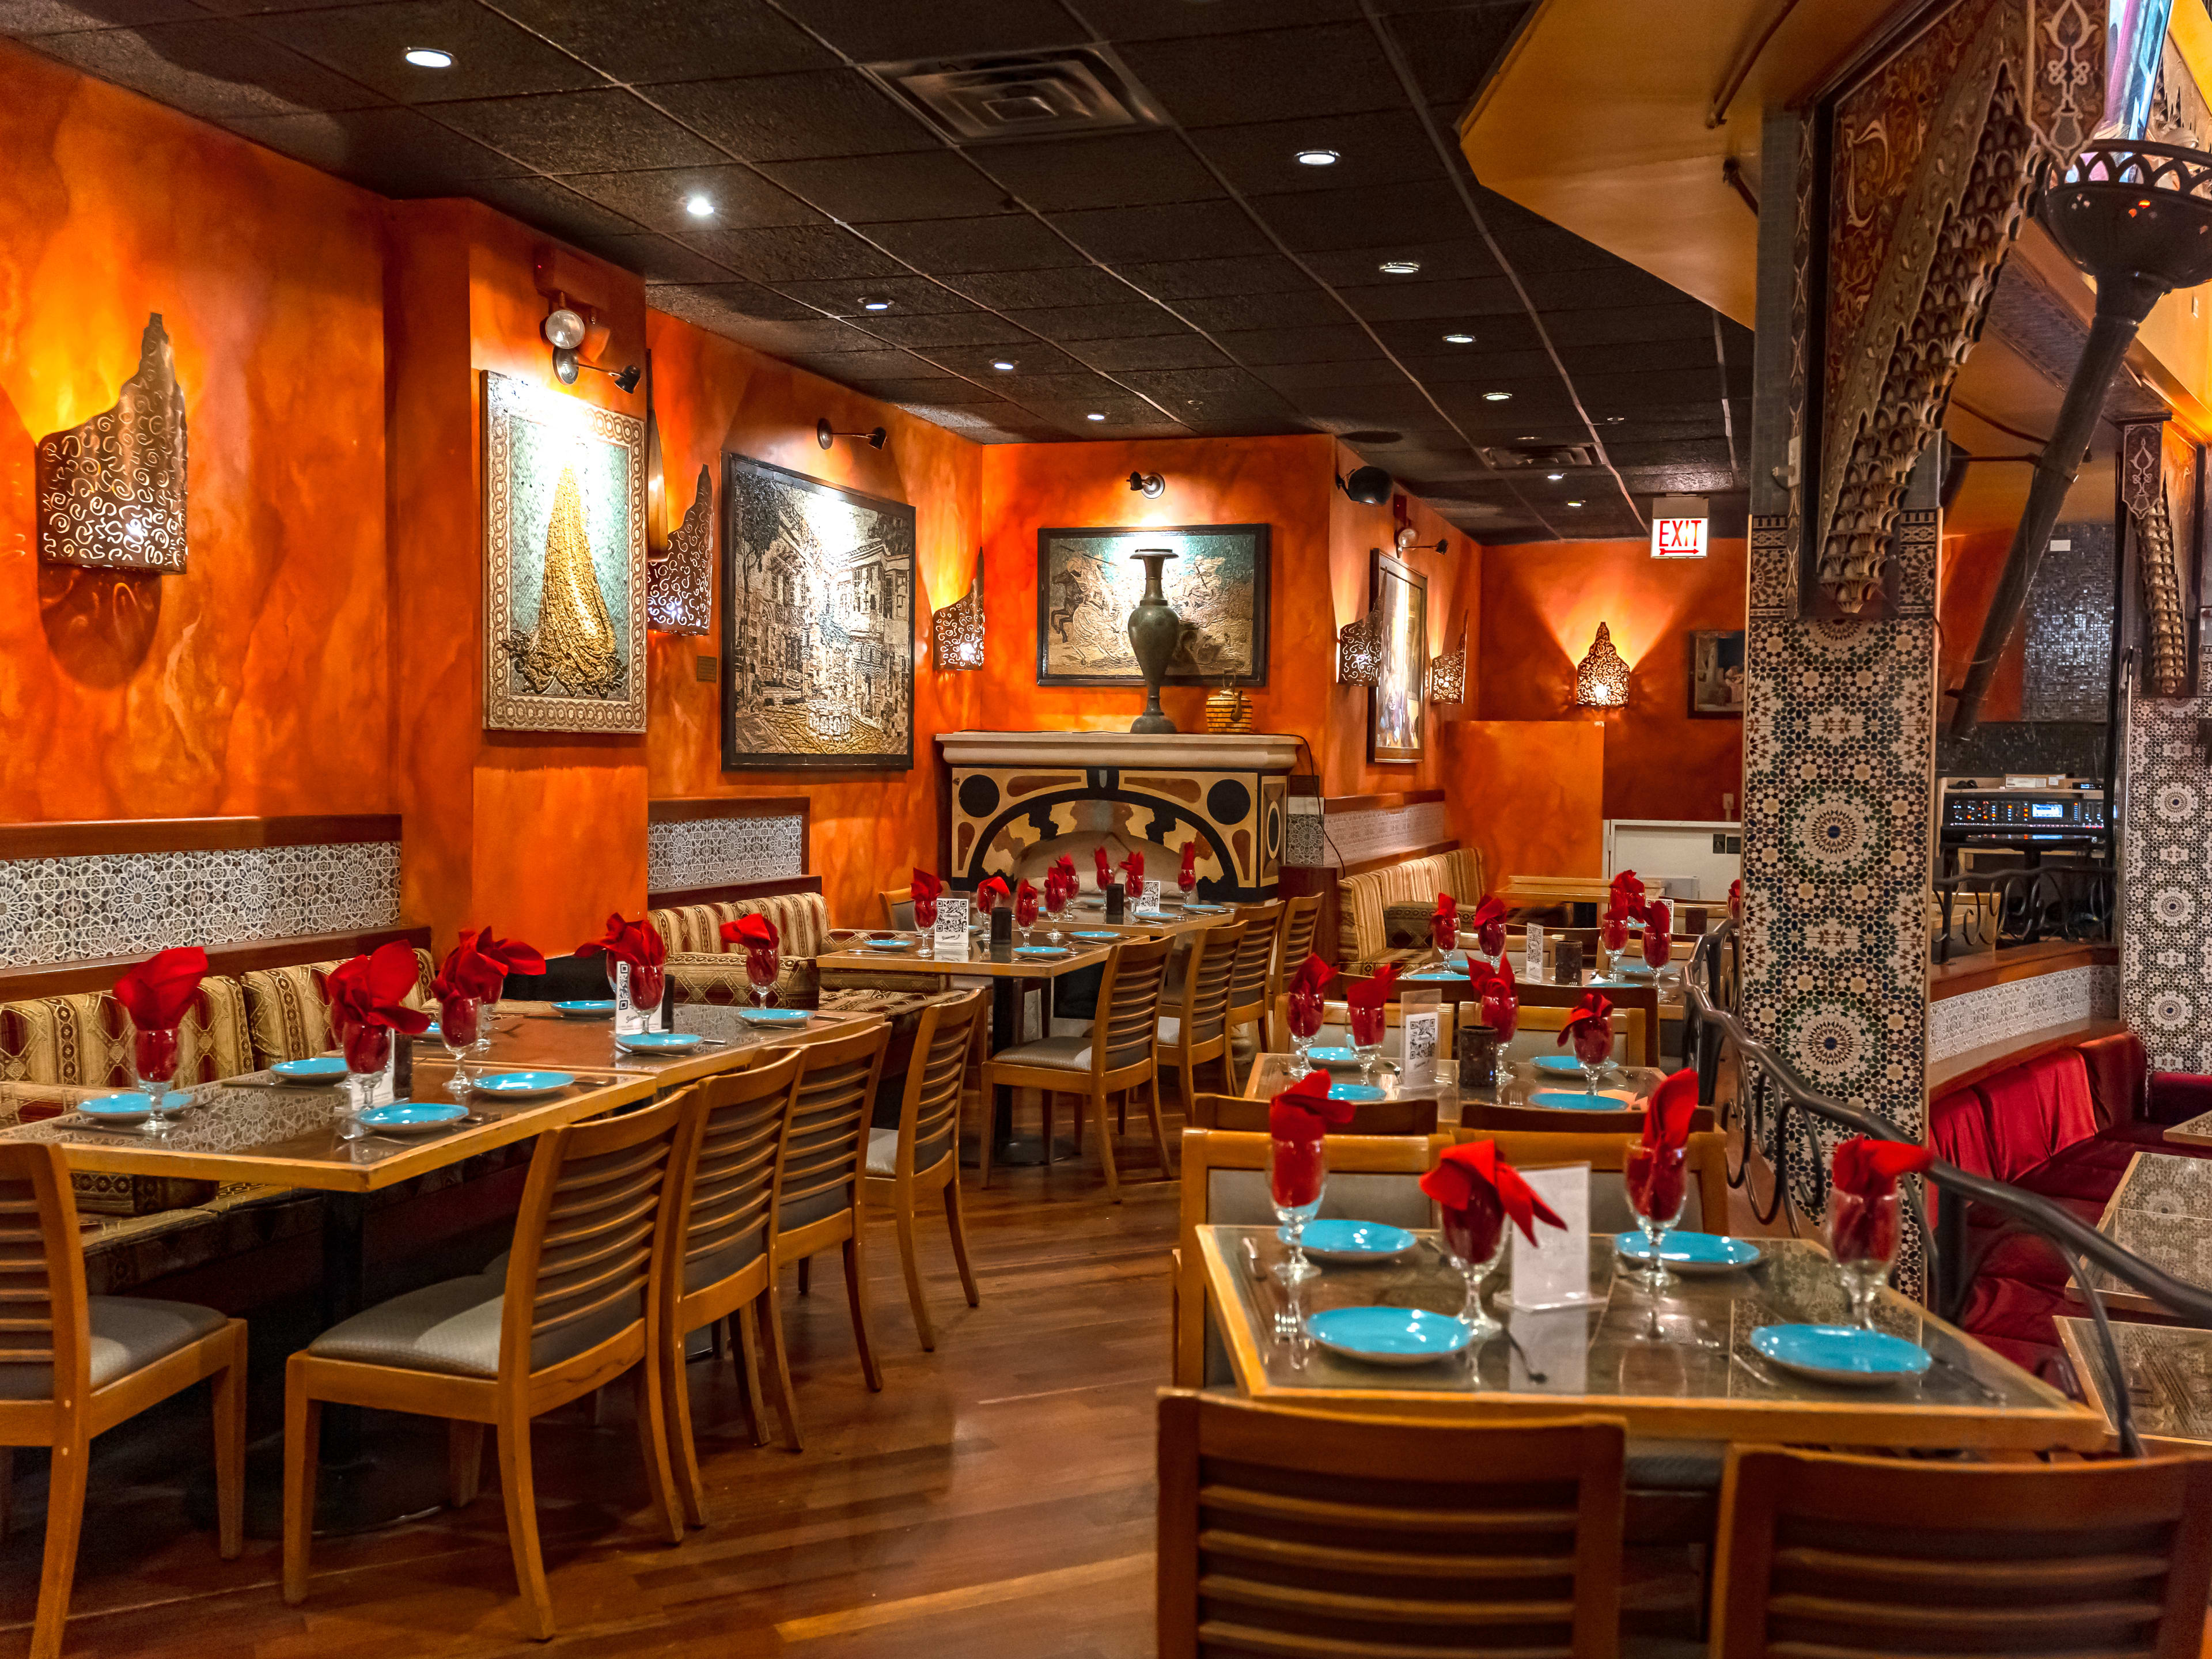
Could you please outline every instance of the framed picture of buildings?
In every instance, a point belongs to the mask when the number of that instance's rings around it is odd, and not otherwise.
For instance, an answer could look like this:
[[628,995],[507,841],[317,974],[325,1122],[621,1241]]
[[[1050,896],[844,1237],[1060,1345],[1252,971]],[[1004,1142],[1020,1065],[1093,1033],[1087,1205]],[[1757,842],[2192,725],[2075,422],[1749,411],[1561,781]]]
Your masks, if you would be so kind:
[[647,725],[644,422],[507,376],[484,374],[485,463],[483,724],[487,729],[642,733]]
[[721,608],[721,720],[724,769],[911,769],[913,764],[915,517],[911,505],[865,496],[750,458],[725,454],[724,604]]
[[1165,548],[1177,556],[1163,566],[1163,592],[1182,623],[1178,647],[1164,677],[1164,684],[1257,687],[1267,684],[1270,527],[1263,523],[1173,526],[1049,528],[1038,531],[1037,599],[1038,685],[1142,687],[1144,681],[1127,635],[1127,618],[1145,591],[1143,568],[1132,556],[1139,549]]
[[1376,550],[1370,554],[1370,605],[1383,633],[1380,680],[1370,688],[1369,759],[1373,763],[1416,763],[1424,757],[1425,743],[1425,691],[1427,681],[1426,577],[1397,558]]
[[1689,633],[1690,650],[1688,715],[1694,718],[1741,718],[1745,711],[1744,688],[1746,631],[1692,630]]

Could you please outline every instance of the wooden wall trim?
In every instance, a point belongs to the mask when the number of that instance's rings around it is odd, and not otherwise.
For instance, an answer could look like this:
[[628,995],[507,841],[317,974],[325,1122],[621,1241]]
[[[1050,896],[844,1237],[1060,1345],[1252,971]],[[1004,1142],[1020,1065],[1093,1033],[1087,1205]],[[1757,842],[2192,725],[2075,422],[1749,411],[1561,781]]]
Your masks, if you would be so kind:
[[648,908],[671,908],[803,892],[820,893],[823,889],[820,874],[804,874],[749,883],[726,884],[648,893],[647,902]]
[[2090,966],[2117,964],[2118,948],[2112,944],[2052,941],[2008,949],[1993,954],[1982,951],[1930,967],[1929,1000],[1939,1001],[2003,984]]
[[403,820],[397,813],[43,822],[0,825],[0,860],[248,848],[318,844],[399,842]]
[[1930,1101],[1942,1093],[1980,1082],[1998,1073],[2085,1042],[2125,1031],[2129,1028],[2123,1018],[2089,1018],[2054,1027],[2044,1028],[1928,1063],[1925,1088]]
[[[211,976],[234,977],[258,969],[351,957],[395,939],[427,950],[432,939],[429,927],[403,927],[270,939],[207,947]],[[0,1001],[108,990],[125,969],[153,955],[151,951],[136,956],[0,968]]]
[[1394,811],[1414,805],[1442,802],[1446,799],[1446,793],[1442,787],[1400,793],[1371,793],[1324,798],[1322,804],[1324,817],[1358,811]]
[[811,813],[811,797],[800,796],[718,796],[659,799],[648,801],[648,823],[686,822],[717,818],[751,818],[798,815],[805,819]]
[[1385,869],[1418,859],[1433,856],[1460,849],[1462,842],[1454,840],[1405,850],[1376,859],[1342,866],[1340,874],[1343,878]]

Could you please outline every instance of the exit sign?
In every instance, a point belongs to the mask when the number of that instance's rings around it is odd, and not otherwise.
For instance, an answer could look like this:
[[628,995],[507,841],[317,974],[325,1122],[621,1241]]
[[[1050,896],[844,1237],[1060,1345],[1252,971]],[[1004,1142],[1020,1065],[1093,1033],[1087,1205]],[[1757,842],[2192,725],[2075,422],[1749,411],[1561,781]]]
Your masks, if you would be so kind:
[[1655,499],[1652,510],[1650,553],[1654,558],[1701,558],[1706,556],[1708,525],[1707,501],[1703,498],[1664,495]]

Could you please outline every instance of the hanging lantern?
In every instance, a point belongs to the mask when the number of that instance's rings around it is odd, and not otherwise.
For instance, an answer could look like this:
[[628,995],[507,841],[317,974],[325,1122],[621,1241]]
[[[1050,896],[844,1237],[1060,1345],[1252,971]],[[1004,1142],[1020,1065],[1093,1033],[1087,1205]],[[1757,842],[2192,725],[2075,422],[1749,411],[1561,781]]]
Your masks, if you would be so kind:
[[1346,624],[1339,632],[1338,680],[1340,684],[1372,686],[1379,684],[1383,658],[1384,632],[1380,617],[1371,611]]
[[1464,702],[1467,683],[1467,623],[1463,613],[1457,648],[1452,653],[1437,657],[1431,665],[1429,682],[1429,699],[1432,703],[1457,705]]
[[932,626],[932,657],[937,669],[950,671],[977,670],[984,666],[986,631],[981,589],[982,560],[980,548],[971,587],[957,600],[933,612]]
[[1630,681],[1630,668],[1613,646],[1607,623],[1600,623],[1591,647],[1577,668],[1577,705],[1591,708],[1619,708],[1626,705]]

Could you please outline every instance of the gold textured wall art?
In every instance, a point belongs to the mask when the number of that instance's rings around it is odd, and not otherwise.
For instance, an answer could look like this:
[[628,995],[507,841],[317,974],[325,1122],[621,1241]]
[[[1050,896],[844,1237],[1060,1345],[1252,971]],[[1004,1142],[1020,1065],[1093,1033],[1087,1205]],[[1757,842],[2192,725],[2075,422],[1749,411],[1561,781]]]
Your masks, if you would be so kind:
[[671,635],[706,635],[711,632],[711,603],[713,571],[713,500],[710,469],[702,464],[694,501],[678,527],[667,537],[665,554],[653,560],[648,566],[647,608],[649,627]]
[[186,568],[187,434],[185,397],[176,378],[173,349],[157,312],[143,330],[138,368],[121,386],[115,404],[82,424],[50,434],[37,444],[35,470],[39,555],[41,561],[92,568],[181,573]]

